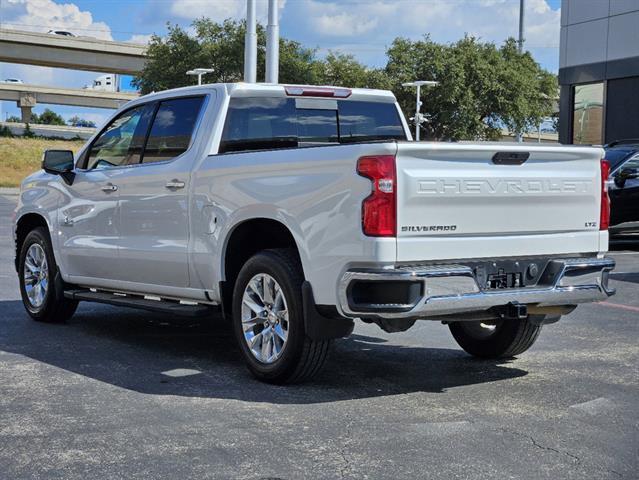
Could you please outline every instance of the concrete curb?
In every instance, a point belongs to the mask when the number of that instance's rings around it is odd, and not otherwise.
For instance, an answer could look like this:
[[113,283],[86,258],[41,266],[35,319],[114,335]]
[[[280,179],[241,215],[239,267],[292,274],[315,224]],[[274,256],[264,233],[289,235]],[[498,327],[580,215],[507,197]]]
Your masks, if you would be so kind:
[[15,196],[19,195],[20,191],[20,189],[19,188],[1,187],[0,188],[0,195],[15,195]]

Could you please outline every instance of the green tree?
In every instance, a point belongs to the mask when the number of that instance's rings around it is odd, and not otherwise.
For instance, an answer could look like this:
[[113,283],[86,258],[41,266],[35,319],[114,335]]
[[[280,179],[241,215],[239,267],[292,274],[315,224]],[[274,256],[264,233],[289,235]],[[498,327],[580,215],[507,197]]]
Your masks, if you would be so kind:
[[353,55],[330,52],[321,64],[319,71],[320,72],[319,79],[322,84],[348,87],[355,88],[367,88],[390,89],[392,84],[385,71],[380,69],[370,69],[357,61]]
[[[323,59],[317,58],[317,51],[285,38],[280,38],[280,83],[328,85],[389,89],[394,92],[405,113],[410,115],[414,111],[415,89],[403,87],[402,83],[418,79],[440,81],[440,86],[423,90],[423,112],[428,120],[426,137],[441,139],[499,139],[503,128],[520,131],[535,127],[550,113],[557,89],[556,77],[540,67],[528,53],[519,54],[514,39],[509,39],[500,47],[468,37],[451,44],[437,44],[427,36],[418,41],[397,38],[387,51],[387,63],[384,69],[369,69],[350,55],[331,52]],[[204,17],[193,22],[193,36],[179,26],[170,25],[167,37],[153,36],[148,48],[148,59],[143,71],[133,82],[143,93],[196,84],[196,77],[186,75],[186,71],[198,67],[214,68],[214,72],[204,77],[206,82],[234,82],[243,80],[243,68],[245,23],[231,20],[218,23]],[[265,30],[258,24],[258,79],[264,79]]]
[[[213,68],[214,72],[206,75],[203,79],[208,83],[241,81],[243,77],[245,23],[226,19],[223,23],[217,23],[202,17],[192,23],[196,33],[192,37],[183,29],[176,25],[169,25],[169,34],[164,38],[156,35],[152,37],[147,50],[148,58],[144,68],[140,75],[133,80],[133,85],[139,88],[143,94],[166,89],[196,84],[197,80],[194,76],[187,76],[185,71],[200,67]],[[298,42],[280,38],[280,83],[317,83],[321,69],[321,64],[315,57],[315,50],[302,47]],[[265,42],[265,32],[262,26],[258,24],[258,78],[264,78]]]
[[35,114],[32,115],[32,123],[40,124],[55,125],[66,125],[66,123],[62,117],[58,114],[47,108],[43,113],[39,115]]
[[67,122],[68,125],[78,127],[82,127],[95,128],[96,126],[95,122],[83,119],[77,115],[71,117]]
[[6,120],[7,122],[16,123],[21,123],[21,118],[17,116],[13,115],[11,116],[9,116]]
[[205,65],[201,63],[202,55],[201,46],[196,39],[192,38],[181,27],[169,25],[168,35],[164,38],[157,35],[152,36],[147,49],[147,59],[143,71],[132,82],[143,94],[193,84],[193,77],[186,76],[185,71]]
[[514,39],[508,39],[500,49],[491,43],[483,43],[470,36],[449,45],[436,44],[426,35],[423,40],[413,42],[406,39],[396,39],[388,50],[386,73],[393,81],[393,89],[405,113],[414,112],[415,94],[414,88],[401,87],[401,83],[416,80],[435,80],[441,83],[437,86],[422,90],[423,111],[428,121],[426,131],[431,138],[458,140],[464,139],[495,140],[500,138],[502,126],[513,131],[521,131],[537,125],[552,112],[553,99],[556,95],[556,77],[540,67],[528,52],[520,54]]

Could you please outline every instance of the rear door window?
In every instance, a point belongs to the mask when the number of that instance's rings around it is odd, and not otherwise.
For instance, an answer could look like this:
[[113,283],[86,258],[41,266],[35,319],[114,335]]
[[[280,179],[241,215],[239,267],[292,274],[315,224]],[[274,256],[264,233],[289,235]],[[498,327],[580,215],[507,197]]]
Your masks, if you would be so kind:
[[231,98],[220,147],[220,152],[230,152],[297,147],[296,111],[294,103],[285,98]]
[[219,149],[219,153],[302,147],[305,146],[382,140],[407,140],[399,113],[394,103],[386,103],[359,101],[305,99],[264,97],[231,98]]
[[143,155],[142,163],[148,163],[171,160],[185,152],[189,147],[202,105],[204,97],[189,97],[162,101],[155,116]]

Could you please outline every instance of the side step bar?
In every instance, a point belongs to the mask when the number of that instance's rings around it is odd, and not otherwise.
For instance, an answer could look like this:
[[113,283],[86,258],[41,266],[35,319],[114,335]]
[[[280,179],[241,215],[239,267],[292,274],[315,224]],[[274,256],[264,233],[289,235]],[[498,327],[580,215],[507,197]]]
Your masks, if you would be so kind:
[[185,304],[172,300],[150,300],[141,295],[124,294],[87,290],[69,290],[64,292],[65,298],[81,301],[85,301],[146,310],[156,312],[166,313],[184,317],[196,317],[211,316],[219,310],[212,306],[196,304]]

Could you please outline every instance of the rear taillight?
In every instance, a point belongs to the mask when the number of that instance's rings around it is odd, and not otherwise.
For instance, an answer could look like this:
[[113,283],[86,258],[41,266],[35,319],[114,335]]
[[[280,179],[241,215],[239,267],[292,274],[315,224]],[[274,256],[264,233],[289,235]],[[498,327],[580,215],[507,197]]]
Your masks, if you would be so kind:
[[395,157],[391,155],[382,156],[367,156],[359,158],[357,165],[357,171],[359,175],[369,178],[372,182],[372,193],[362,202],[362,223],[363,231],[367,236],[388,237],[396,236],[396,178]]
[[601,165],[601,200],[600,223],[600,230],[607,230],[610,222],[610,201],[608,193],[608,181],[610,170],[610,165],[608,161],[602,158],[600,165]]

